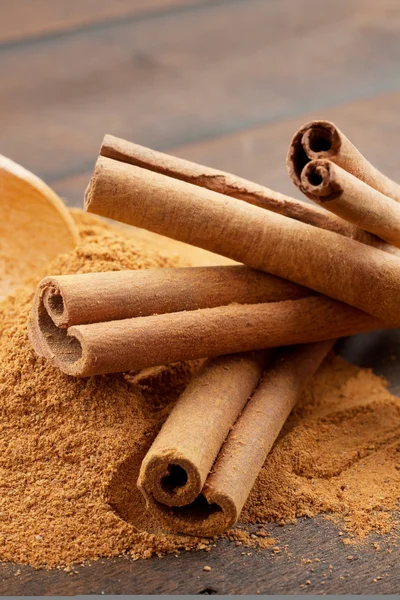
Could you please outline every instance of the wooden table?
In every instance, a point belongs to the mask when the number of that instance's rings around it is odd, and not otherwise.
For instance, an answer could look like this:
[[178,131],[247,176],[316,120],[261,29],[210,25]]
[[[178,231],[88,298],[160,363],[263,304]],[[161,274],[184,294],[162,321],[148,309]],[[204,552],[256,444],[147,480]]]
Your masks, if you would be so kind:
[[[400,6],[397,0],[338,0],[326,4],[316,0],[98,0],[37,0],[33,3],[15,0],[2,7],[0,28],[0,151],[41,176],[71,204],[79,206],[102,138],[106,132],[239,174],[299,198],[285,172],[285,155],[290,138],[298,126],[315,116],[334,120],[380,169],[390,176],[399,178],[400,102]],[[334,526],[321,517],[281,528],[270,527],[282,551],[276,554],[269,550],[258,552],[221,541],[210,553],[189,553],[136,563],[124,558],[99,561],[70,575],[62,571],[38,571],[9,564],[0,566],[0,594],[167,593],[398,593],[400,550],[383,542],[379,553],[369,545],[352,551],[353,560],[348,560],[349,550],[341,541]],[[400,338],[397,332],[377,332],[343,342],[341,351],[346,358],[388,376],[394,392],[400,392],[399,364],[388,359],[399,351]],[[321,558],[319,563],[307,563],[307,558]],[[202,570],[206,563],[213,568],[209,573]]]

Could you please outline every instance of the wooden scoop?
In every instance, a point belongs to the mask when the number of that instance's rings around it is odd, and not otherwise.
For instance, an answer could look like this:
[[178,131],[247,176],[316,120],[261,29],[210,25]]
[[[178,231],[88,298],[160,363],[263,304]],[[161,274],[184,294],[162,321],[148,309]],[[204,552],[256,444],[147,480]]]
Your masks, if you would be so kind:
[[79,236],[73,220],[61,199],[41,179],[8,158],[0,155],[0,299],[8,294],[28,277],[33,272],[61,253],[68,252],[78,244]]

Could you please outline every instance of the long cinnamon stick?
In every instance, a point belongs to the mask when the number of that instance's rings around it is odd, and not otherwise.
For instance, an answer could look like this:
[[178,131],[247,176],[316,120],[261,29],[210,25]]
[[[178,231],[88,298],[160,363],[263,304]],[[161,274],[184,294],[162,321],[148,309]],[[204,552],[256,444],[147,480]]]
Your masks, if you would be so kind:
[[389,243],[400,247],[400,205],[329,160],[311,160],[304,168],[301,175],[301,189],[309,198],[325,207],[332,212],[353,223],[359,227],[379,236]]
[[[122,139],[106,134],[98,154],[102,156],[121,162],[133,165],[229,196],[309,224],[336,232],[353,238],[354,229],[350,224],[329,214],[325,211],[235,175],[192,162],[138,145]],[[369,241],[368,234],[364,234],[364,238]]]
[[329,230],[372,246],[384,249],[393,253],[393,249],[378,238],[368,232],[353,226],[352,224],[325,211],[235,175],[192,162],[138,145],[107,134],[104,138],[99,154],[106,157],[125,163],[134,165],[158,173],[241,200],[271,211],[320,228]]
[[230,198],[224,195],[133,166],[100,156],[92,179],[86,194],[86,207],[89,211],[149,230],[221,254],[250,266],[290,280],[362,309],[394,325],[399,323],[398,296],[400,289],[400,259],[378,249],[370,247],[332,232],[317,228]]
[[316,120],[306,124],[298,130],[294,136],[290,145],[287,157],[287,167],[290,176],[297,187],[301,187],[301,174],[305,166],[310,160],[321,159],[329,159],[371,187],[396,201],[400,203],[400,185],[385,176],[369,162],[334,124],[328,121]]
[[249,305],[234,305],[113,321],[74,326],[67,329],[56,326],[42,304],[38,303],[39,310],[31,319],[29,325],[29,336],[37,353],[47,358],[65,373],[76,376],[85,376],[133,370],[180,361],[286,345],[320,341],[386,327],[378,319],[352,307],[321,296],[311,296],[297,300]]
[[257,353],[245,353],[225,356],[208,360],[197,375],[192,380],[178,400],[143,461],[137,485],[145,496],[150,496],[157,502],[171,506],[182,506],[193,503],[202,490],[206,479],[221,447],[231,427],[235,422],[258,383],[269,358],[269,351],[261,351]]
[[[196,411],[199,401],[197,394],[191,395],[189,389],[183,406],[177,405],[179,417],[175,422],[175,407],[143,463],[138,484],[147,501],[150,510],[168,531],[205,536],[210,536],[227,531],[237,520],[260,470],[285,421],[299,398],[306,383],[315,372],[331,348],[332,341],[282,351],[266,371],[258,387],[246,405],[223,446],[201,492],[194,501],[184,506],[171,503],[168,496],[161,496],[161,502],[155,494],[154,471],[148,468],[155,457],[174,474],[172,461],[178,460],[182,449],[184,454],[190,445],[190,439],[194,426],[188,426],[186,436],[176,426],[183,421],[190,423],[191,410]],[[200,465],[202,457],[202,449],[197,453],[192,447],[191,462]],[[171,443],[165,462],[159,450],[168,445],[169,439]],[[229,397],[225,397],[225,404],[229,404]],[[208,393],[203,400],[208,401]],[[174,439],[178,440],[176,444],[172,443]]]
[[47,277],[40,282],[35,298],[35,302],[42,302],[54,323],[59,327],[63,327],[144,316],[227,305],[232,303],[251,304],[300,298],[310,295],[310,290],[274,276],[240,265],[224,266],[176,268],[131,270]]

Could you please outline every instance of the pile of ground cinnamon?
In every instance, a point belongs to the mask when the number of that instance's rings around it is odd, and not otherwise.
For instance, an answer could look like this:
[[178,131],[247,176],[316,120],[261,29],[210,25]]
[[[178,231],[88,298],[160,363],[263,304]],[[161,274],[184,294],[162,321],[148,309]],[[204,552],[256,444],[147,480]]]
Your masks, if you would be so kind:
[[[136,488],[136,480],[142,459],[174,402],[198,365],[179,364],[149,370],[140,374],[98,376],[87,379],[76,379],[63,374],[35,355],[27,338],[26,323],[36,283],[44,275],[172,266],[178,266],[177,256],[166,257],[148,243],[76,210],[75,216],[83,240],[76,250],[57,259],[42,272],[33,274],[29,282],[0,305],[0,559],[49,567],[128,552],[135,558],[192,548],[207,549],[211,540],[162,534],[145,510],[142,499]],[[350,530],[362,536],[372,529],[386,531],[393,526],[391,511],[396,507],[400,480],[399,461],[400,401],[388,393],[384,380],[332,356],[320,370],[291,417],[265,464],[242,514],[243,522],[290,521],[297,517],[325,512],[342,519]]]
[[278,520],[289,521],[301,516],[313,516],[320,513],[327,513],[340,518],[345,529],[361,538],[373,530],[386,533],[395,526],[393,511],[398,507],[400,483],[400,401],[387,390],[385,381],[368,370],[351,365],[339,357],[331,356],[326,360],[303,395],[302,400],[291,415],[265,464],[253,489],[242,516],[246,522]]

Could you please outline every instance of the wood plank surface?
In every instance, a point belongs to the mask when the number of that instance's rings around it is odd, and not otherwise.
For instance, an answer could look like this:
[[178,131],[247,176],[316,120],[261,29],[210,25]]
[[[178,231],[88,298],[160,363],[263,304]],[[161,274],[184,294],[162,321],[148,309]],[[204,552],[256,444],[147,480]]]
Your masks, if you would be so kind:
[[157,12],[193,5],[209,4],[211,0],[82,0],[72,2],[68,0],[11,0],[1,0],[0,5],[1,11],[0,30],[0,47],[9,48],[18,44],[41,40],[63,34],[69,31],[86,29],[110,24],[110,22],[118,23],[122,20],[148,16]]
[[400,11],[397,0],[385,0],[377,4],[369,0],[346,1],[322,4],[317,0],[245,0],[228,0],[211,6],[195,7],[182,13],[130,23],[112,24],[106,29],[86,31],[2,53],[0,63],[1,88],[0,93],[0,147],[2,152],[50,181],[90,169],[105,131],[157,148],[168,148],[243,130],[383,92],[400,88],[400,40],[397,27]]
[[[392,594],[398,592],[400,585],[400,572],[398,568],[400,549],[394,545],[377,537],[371,538],[365,546],[357,548],[343,544],[336,528],[332,523],[322,518],[298,520],[297,524],[283,527],[273,526],[269,528],[280,549],[277,553],[270,550],[259,551],[222,540],[209,552],[191,552],[145,560],[133,561],[125,557],[97,561],[88,566],[77,566],[73,575],[60,570],[35,570],[29,567],[13,565],[0,565],[0,594],[15,595],[134,594],[328,594]],[[373,541],[379,541],[380,552],[371,545]],[[205,565],[211,566],[211,572],[202,570]]]
[[305,199],[304,195],[294,186],[288,177],[285,164],[287,151],[292,137],[299,127],[311,120],[320,118],[333,121],[366,156],[375,166],[394,179],[400,179],[399,147],[400,143],[400,120],[399,116],[400,98],[400,90],[330,107],[309,111],[292,119],[288,119],[257,128],[251,129],[232,135],[174,150],[179,156],[184,155],[189,159],[201,163],[211,164],[215,167],[230,171],[292,196]]
[[[334,121],[368,158],[376,166],[390,177],[400,179],[399,153],[400,127],[399,109],[400,103],[400,91],[381,95],[321,110],[309,112],[297,117],[269,124],[263,127],[250,128],[235,134],[221,136],[215,139],[171,148],[171,153],[196,162],[231,172],[295,197],[305,199],[301,193],[291,182],[286,171],[285,162],[287,150],[292,136],[301,125],[314,118],[321,118]],[[52,181],[53,188],[70,204],[76,206],[82,206],[84,190],[91,177],[91,168],[84,173]]]

